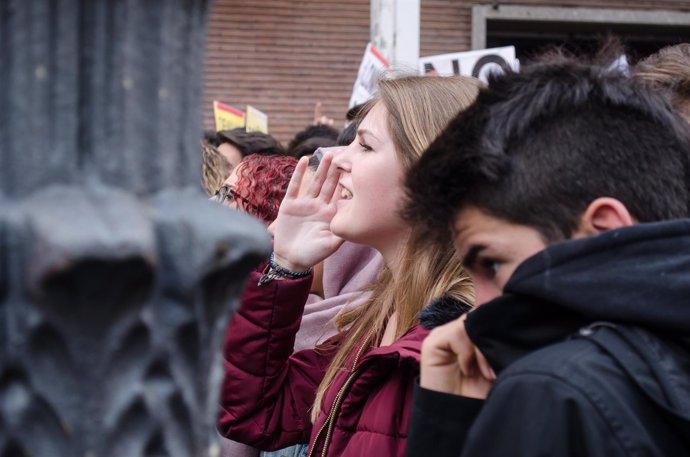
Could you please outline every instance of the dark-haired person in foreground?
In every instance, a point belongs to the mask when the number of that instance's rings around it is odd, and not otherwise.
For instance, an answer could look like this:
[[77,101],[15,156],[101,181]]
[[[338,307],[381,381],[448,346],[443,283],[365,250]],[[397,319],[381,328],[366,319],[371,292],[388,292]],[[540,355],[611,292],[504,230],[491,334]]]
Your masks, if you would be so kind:
[[610,72],[569,61],[525,67],[522,73],[496,76],[471,107],[456,117],[408,174],[408,215],[440,239],[450,236],[475,285],[477,309],[432,331],[423,344],[420,383],[416,390],[408,442],[408,456],[690,456],[690,220],[688,214],[690,175],[687,127],[661,98]]

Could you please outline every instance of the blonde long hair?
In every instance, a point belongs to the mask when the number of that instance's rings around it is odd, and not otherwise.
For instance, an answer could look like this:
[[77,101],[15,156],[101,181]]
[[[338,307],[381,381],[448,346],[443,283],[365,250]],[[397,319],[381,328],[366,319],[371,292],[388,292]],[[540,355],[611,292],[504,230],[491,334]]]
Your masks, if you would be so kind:
[[[412,226],[412,233],[402,250],[400,258],[401,265],[399,278],[394,278],[390,270],[385,266],[372,287],[370,297],[363,305],[339,314],[336,318],[336,326],[343,335],[331,364],[317,390],[311,420],[316,421],[325,394],[339,371],[350,369],[346,365],[362,347],[379,345],[389,318],[397,311],[395,339],[399,338],[415,324],[419,312],[430,300],[445,294],[470,304],[474,302],[473,290],[469,280],[455,256],[452,246],[438,246],[421,239]],[[396,79],[380,80],[376,98],[365,106],[362,117],[377,103],[383,103],[388,113],[388,127],[403,167],[407,170],[414,164],[428,146],[458,112],[470,105],[476,97],[481,84],[477,79],[462,77],[429,77],[410,76]]]
[[226,159],[216,148],[206,141],[201,141],[202,153],[202,186],[205,192],[210,196],[214,196],[215,194],[224,183],[230,173],[229,171],[230,167]]

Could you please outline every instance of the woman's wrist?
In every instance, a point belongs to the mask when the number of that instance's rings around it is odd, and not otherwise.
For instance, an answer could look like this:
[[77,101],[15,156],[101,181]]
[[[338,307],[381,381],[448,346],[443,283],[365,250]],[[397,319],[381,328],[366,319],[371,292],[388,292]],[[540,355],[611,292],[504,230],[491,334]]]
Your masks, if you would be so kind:
[[292,262],[286,258],[274,251],[272,255],[272,259],[275,264],[280,267],[286,270],[297,273],[305,272],[311,268],[311,264],[306,266],[296,263]]
[[259,280],[257,285],[262,286],[274,280],[279,280],[288,279],[292,280],[299,279],[309,276],[312,272],[311,266],[303,270],[291,270],[275,262],[275,253],[273,252],[269,258],[268,266]]

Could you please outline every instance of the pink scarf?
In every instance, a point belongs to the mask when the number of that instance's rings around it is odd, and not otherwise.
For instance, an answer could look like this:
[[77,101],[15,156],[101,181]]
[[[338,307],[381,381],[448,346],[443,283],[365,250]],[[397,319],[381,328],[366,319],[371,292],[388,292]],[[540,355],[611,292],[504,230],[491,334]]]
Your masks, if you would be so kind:
[[383,263],[381,255],[372,248],[345,241],[338,250],[324,261],[323,282],[324,298],[311,294],[306,303],[301,325],[296,337],[294,351],[311,348],[324,341],[336,332],[335,326],[332,320],[339,311],[345,306],[349,308],[358,306],[366,301],[369,296],[369,291],[364,292],[373,282],[377,277]]

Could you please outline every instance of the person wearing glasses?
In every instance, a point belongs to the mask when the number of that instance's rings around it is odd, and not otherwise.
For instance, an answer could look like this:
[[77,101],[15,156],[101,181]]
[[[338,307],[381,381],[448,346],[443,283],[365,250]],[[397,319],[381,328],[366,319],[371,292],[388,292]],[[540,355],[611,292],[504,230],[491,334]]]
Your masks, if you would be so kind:
[[[442,296],[459,306],[469,307],[473,300],[472,287],[450,245],[443,247],[431,246],[415,236],[415,229],[398,214],[404,199],[403,176],[447,123],[473,101],[482,83],[470,77],[438,78],[413,76],[380,81],[378,95],[364,108],[356,139],[341,152],[325,154],[316,173],[304,192],[299,192],[309,160],[301,158],[272,227],[275,249],[269,260],[251,273],[239,308],[230,325],[225,350],[226,376],[221,395],[220,432],[225,436],[269,451],[308,441],[308,455],[343,456],[404,456],[414,380],[418,376],[421,342],[429,331],[417,324],[417,314],[431,300]],[[293,346],[312,281],[312,267],[336,251],[345,240],[367,245],[382,254],[384,266],[366,302],[337,316],[338,334],[317,347],[293,353]]]
[[224,205],[241,210],[256,217],[266,224],[270,224],[275,218],[293,172],[297,163],[295,158],[288,156],[270,156],[255,154],[249,154],[232,171],[225,183],[215,194],[215,200]]
[[[268,226],[275,219],[277,212],[297,163],[297,159],[290,156],[250,154],[243,158],[232,170],[222,186],[215,192],[214,201],[228,207],[245,212],[257,218]],[[259,457],[260,450],[243,444],[225,439],[221,443],[224,456],[243,457]]]

